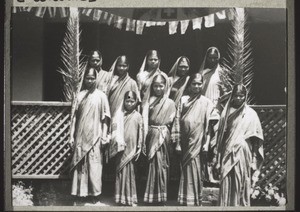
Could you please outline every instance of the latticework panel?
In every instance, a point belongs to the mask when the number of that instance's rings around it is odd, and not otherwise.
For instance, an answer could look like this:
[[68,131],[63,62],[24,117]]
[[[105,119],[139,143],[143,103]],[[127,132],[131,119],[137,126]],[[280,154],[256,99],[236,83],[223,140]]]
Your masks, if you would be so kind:
[[70,104],[62,103],[52,104],[54,103],[33,103],[29,104],[19,103],[12,103],[11,124],[12,148],[12,171],[14,176],[27,175],[33,176],[60,175],[66,166],[64,166],[71,153],[68,145],[67,144],[69,134],[70,116]]
[[264,161],[261,172],[260,179],[257,184],[264,186],[270,184],[278,186],[285,188],[286,184],[286,108],[283,106],[268,106],[270,107],[262,106],[255,106],[254,108],[257,112],[260,118],[262,124],[264,135]]
[[[68,175],[68,166],[71,153],[70,149],[67,144],[69,134],[70,116],[70,103],[51,103],[47,102],[39,103],[24,103],[13,102],[11,109],[11,115],[12,155],[12,169],[14,177],[51,178],[56,178]],[[265,141],[264,144],[264,152],[265,158],[260,179],[258,183],[263,186],[270,183],[277,185],[285,186],[286,180],[286,110],[285,106],[253,106],[260,118],[263,128]],[[104,171],[104,179],[111,175],[112,169],[106,173]]]

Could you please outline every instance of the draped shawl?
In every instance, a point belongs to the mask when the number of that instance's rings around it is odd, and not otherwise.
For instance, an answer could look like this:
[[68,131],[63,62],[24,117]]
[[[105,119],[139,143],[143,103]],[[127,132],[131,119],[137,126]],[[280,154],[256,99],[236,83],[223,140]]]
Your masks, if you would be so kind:
[[87,95],[87,90],[83,90],[78,94],[76,102],[75,117],[76,115],[75,132],[74,138],[75,144],[75,148],[73,156],[71,165],[71,169],[73,169],[87,154],[92,147],[98,142],[106,142],[107,138],[102,138],[102,134],[103,122],[106,117],[110,119],[110,111],[108,101],[106,95],[101,91],[96,88],[93,92]]

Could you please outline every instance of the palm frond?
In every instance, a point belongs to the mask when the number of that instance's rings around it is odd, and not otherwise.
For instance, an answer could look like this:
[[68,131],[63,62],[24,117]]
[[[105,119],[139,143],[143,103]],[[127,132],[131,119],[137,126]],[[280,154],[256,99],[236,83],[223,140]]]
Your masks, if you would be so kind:
[[63,41],[61,51],[61,60],[63,64],[63,68],[59,68],[58,70],[62,75],[64,83],[63,92],[65,101],[73,101],[80,90],[83,72],[83,68],[82,61],[78,58],[80,58],[81,52],[79,45],[80,39],[80,35],[81,33],[79,29],[79,13],[77,8],[70,8],[70,15],[67,24],[67,29]]
[[247,14],[243,13],[243,9],[241,13],[236,9],[232,11],[233,15],[231,35],[228,40],[228,44],[227,59],[223,60],[222,66],[224,70],[223,76],[221,78],[222,82],[228,87],[232,86],[236,84],[243,84],[246,86],[248,93],[248,97],[247,101],[253,100],[251,89],[251,86],[253,78],[253,59],[251,58],[252,54],[251,42],[249,38],[249,29],[246,24]]

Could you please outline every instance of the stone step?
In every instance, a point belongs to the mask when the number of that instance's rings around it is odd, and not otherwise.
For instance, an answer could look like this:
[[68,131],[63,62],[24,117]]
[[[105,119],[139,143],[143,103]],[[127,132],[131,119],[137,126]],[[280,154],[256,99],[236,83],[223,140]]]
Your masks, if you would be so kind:
[[207,187],[206,186],[203,190],[203,194],[202,205],[205,206],[216,206],[218,201],[219,192],[219,188]]

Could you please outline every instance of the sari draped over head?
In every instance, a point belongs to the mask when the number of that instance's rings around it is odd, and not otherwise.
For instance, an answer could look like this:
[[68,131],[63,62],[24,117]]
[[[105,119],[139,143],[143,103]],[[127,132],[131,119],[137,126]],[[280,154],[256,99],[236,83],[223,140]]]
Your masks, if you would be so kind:
[[139,72],[137,75],[137,82],[138,88],[140,91],[141,98],[143,99],[146,92],[151,85],[153,79],[156,75],[160,74],[165,75],[163,76],[167,78],[168,87],[169,85],[169,81],[167,76],[164,72],[160,70],[159,66],[159,64],[157,69],[153,71],[149,72],[146,69],[147,56],[146,55],[140,68]]
[[[112,120],[111,140],[109,150],[109,157],[111,158],[115,156],[116,154],[125,150],[128,152],[130,148],[130,154],[122,154],[127,155],[131,156],[127,159],[132,159],[134,152],[135,154],[135,149],[141,147],[143,142],[143,137],[144,139],[143,132],[144,134],[143,127],[142,116],[135,110],[130,113],[127,113],[124,108],[124,97],[122,103],[113,117]],[[134,142],[136,148],[126,147],[128,146],[128,142]],[[125,165],[127,160],[122,160]]]
[[203,77],[203,84],[202,91],[203,95],[210,99],[213,102],[214,106],[219,108],[219,99],[222,94],[223,96],[223,91],[222,82],[220,79],[220,73],[222,70],[221,66],[218,64],[212,69],[206,68],[206,65],[207,55],[211,48],[217,49],[216,50],[220,59],[220,54],[219,50],[215,47],[210,47],[209,49],[208,47],[206,54],[202,63],[200,67],[199,72]]
[[[168,98],[168,94],[167,92],[168,86],[166,86],[163,97],[157,97],[151,96],[151,83],[146,93],[142,106],[143,113],[142,113],[144,124],[144,134],[146,138],[143,145],[143,152],[146,156],[149,162],[149,166],[148,175],[145,194],[144,197],[144,201],[149,203],[156,202],[165,202],[167,199],[167,184],[168,178],[169,158],[168,153],[169,145],[169,141],[171,137],[171,129],[175,115],[176,109],[175,104],[172,100]],[[166,80],[167,83],[167,77],[163,76]]]
[[174,138],[173,141],[177,144],[176,149],[181,151],[181,173],[178,196],[178,201],[180,204],[193,205],[201,205],[202,197],[202,179],[203,181],[202,163],[200,155],[201,149],[207,137],[209,123],[214,114],[214,110],[213,103],[206,97],[200,94],[193,97],[186,95],[182,96],[177,109],[173,131]]
[[217,148],[221,163],[221,179],[219,201],[220,206],[250,206],[251,173],[251,165],[253,162],[252,154],[255,150],[254,146],[256,145],[257,149],[257,153],[259,158],[256,162],[259,167],[262,163],[264,158],[263,151],[263,132],[259,118],[256,112],[245,103],[233,112],[230,112],[230,104],[233,94],[232,93],[221,115],[221,117],[217,137]]
[[178,102],[179,104],[180,99],[183,94],[186,87],[188,81],[190,77],[188,75],[181,77],[177,79],[177,73],[179,62],[182,58],[185,58],[182,56],[178,58],[168,74],[171,88],[170,89],[170,94],[169,98],[173,100],[177,106]]
[[100,69],[99,71],[98,69],[97,76],[97,81],[96,79],[97,88],[102,91],[106,94],[107,94],[108,85],[111,78],[111,74],[110,73],[106,71],[101,68]]
[[126,73],[126,75],[121,78],[115,74],[117,61],[121,57],[119,56],[114,62],[109,71],[110,78],[108,84],[107,90],[107,94],[109,101],[112,117],[115,113],[122,103],[124,96],[127,91],[134,91],[137,95],[139,101],[140,101],[140,97],[138,87],[136,82]]
[[124,104],[122,104],[117,111],[115,115],[112,119],[112,133],[111,140],[109,148],[109,154],[110,158],[116,156],[115,160],[116,166],[115,198],[116,203],[119,203],[132,205],[133,203],[137,203],[137,196],[134,167],[133,160],[140,153],[136,150],[140,149],[143,141],[143,126],[142,117],[140,113],[135,110],[129,113],[124,109]]
[[76,119],[75,126],[75,133],[74,137],[75,145],[74,151],[71,163],[71,171],[74,171],[73,176],[72,195],[86,196],[89,195],[99,195],[101,192],[101,184],[102,162],[101,144],[107,143],[107,137],[103,138],[102,131],[105,118],[110,118],[109,104],[106,95],[101,91],[97,89],[90,93],[86,90],[81,91],[77,96],[75,114]]

